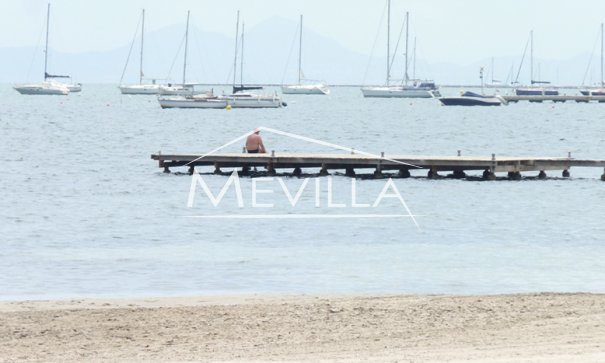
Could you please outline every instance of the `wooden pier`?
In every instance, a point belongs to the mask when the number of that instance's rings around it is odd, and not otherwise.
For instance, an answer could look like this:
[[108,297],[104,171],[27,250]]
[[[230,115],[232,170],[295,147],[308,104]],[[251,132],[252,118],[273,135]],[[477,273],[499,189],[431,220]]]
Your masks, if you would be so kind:
[[578,103],[587,103],[593,101],[601,103],[605,103],[605,96],[595,96],[573,95],[538,95],[540,96],[526,95],[521,96],[513,95],[506,95],[501,97],[508,102],[516,102],[523,101],[536,102],[540,103],[546,101],[551,101],[555,103],[563,103],[569,101],[574,101]]
[[[358,154],[302,153],[277,153],[273,151],[265,154],[227,153],[216,153],[204,156],[200,154],[152,154],[151,159],[159,161],[159,167],[169,174],[171,168],[186,167],[189,174],[193,173],[196,166],[211,166],[217,174],[222,172],[220,168],[241,168],[242,175],[247,175],[251,167],[265,168],[267,175],[275,175],[278,169],[289,171],[294,176],[301,176],[303,168],[312,168],[320,175],[328,175],[330,170],[345,170],[345,175],[355,176],[358,169],[370,169],[376,177],[381,177],[383,171],[397,171],[399,177],[410,177],[410,170],[425,169],[429,178],[441,178],[440,172],[451,172],[450,177],[466,178],[466,171],[483,171],[482,175],[483,179],[495,179],[495,173],[507,173],[508,179],[521,179],[521,172],[538,172],[537,177],[546,178],[546,171],[562,171],[562,177],[568,177],[570,167],[595,167],[605,169],[605,160],[584,160],[567,157],[513,157],[507,156],[499,157],[494,154],[486,157],[458,156],[439,156],[393,155],[370,156]],[[605,180],[605,170],[600,179]]]

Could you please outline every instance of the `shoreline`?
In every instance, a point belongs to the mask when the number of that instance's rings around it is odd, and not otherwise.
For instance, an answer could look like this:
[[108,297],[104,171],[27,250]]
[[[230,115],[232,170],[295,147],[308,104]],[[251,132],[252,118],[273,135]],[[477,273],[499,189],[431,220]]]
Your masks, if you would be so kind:
[[375,362],[390,361],[436,362],[449,361],[493,362],[590,362],[605,361],[605,294],[577,293],[535,293],[529,294],[485,295],[284,295],[277,294],[175,297],[123,299],[82,299],[31,301],[0,301],[0,361],[25,360],[50,361],[254,361],[345,362],[362,360]]

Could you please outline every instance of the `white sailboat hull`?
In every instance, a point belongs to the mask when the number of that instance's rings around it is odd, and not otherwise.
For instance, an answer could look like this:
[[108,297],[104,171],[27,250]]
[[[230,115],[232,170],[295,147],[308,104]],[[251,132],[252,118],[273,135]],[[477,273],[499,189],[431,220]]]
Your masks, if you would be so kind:
[[71,91],[66,86],[54,83],[48,82],[42,82],[44,83],[30,84],[16,84],[13,88],[21,94],[32,95],[68,95]]
[[249,94],[235,94],[233,95],[225,95],[216,97],[200,96],[187,97],[183,96],[159,97],[158,100],[162,108],[189,108],[212,109],[227,108],[228,106],[232,108],[279,108],[285,105],[279,96],[268,96]]
[[413,88],[398,86],[385,86],[383,87],[365,87],[361,89],[364,97],[389,98],[434,98],[433,90],[429,90]]
[[159,94],[160,86],[152,84],[136,84],[134,85],[120,85],[119,88],[122,94],[146,95],[150,95]]
[[276,96],[266,96],[250,94],[242,95],[234,94],[236,95],[223,96],[221,97],[227,100],[227,104],[234,108],[279,108],[283,106],[283,103],[280,97]]
[[328,86],[321,84],[307,85],[300,84],[296,85],[286,85],[281,87],[282,93],[287,94],[306,94],[326,95],[330,93],[330,90]]
[[227,107],[227,101],[216,98],[210,99],[204,99],[202,98],[198,99],[189,97],[177,96],[169,96],[167,97],[159,97],[158,99],[159,103],[162,108],[189,108],[212,109],[223,109]]

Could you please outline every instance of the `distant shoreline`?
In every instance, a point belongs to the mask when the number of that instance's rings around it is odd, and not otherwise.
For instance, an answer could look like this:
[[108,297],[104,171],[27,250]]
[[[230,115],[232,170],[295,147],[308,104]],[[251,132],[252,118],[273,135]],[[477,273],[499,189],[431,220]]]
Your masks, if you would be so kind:
[[0,302],[0,328],[3,339],[0,343],[0,360],[72,361],[101,360],[171,361],[180,360],[213,361],[265,361],[334,362],[368,360],[373,362],[400,361],[543,362],[548,361],[584,362],[605,361],[605,294],[570,293],[527,294],[451,296],[439,295],[355,295],[317,296],[269,295],[128,299],[76,299],[68,300]]

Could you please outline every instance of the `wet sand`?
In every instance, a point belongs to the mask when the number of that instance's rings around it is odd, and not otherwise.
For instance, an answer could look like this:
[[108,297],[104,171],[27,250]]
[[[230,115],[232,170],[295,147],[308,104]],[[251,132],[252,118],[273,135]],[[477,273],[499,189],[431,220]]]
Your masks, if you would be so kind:
[[70,362],[93,361],[206,361],[399,362],[605,362],[605,294],[565,294],[543,293],[512,295],[480,296],[402,295],[398,296],[294,296],[274,295],[129,299],[87,299],[79,300],[0,302],[0,362],[21,361]]

